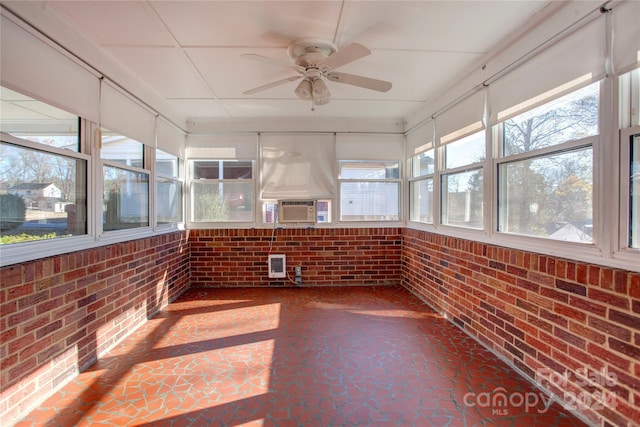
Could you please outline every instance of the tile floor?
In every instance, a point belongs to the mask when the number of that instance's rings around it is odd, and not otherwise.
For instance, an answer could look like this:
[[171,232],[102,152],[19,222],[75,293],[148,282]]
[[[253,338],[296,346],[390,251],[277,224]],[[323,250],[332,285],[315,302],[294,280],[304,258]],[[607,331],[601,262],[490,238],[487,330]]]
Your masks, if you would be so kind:
[[485,399],[501,393],[540,396],[529,384],[464,333],[439,316],[404,289],[398,287],[191,289],[26,417],[18,426],[50,425],[61,426],[91,425],[96,426],[437,426],[579,426],[584,425],[555,403],[546,410],[542,404],[530,408],[517,404],[490,407]]

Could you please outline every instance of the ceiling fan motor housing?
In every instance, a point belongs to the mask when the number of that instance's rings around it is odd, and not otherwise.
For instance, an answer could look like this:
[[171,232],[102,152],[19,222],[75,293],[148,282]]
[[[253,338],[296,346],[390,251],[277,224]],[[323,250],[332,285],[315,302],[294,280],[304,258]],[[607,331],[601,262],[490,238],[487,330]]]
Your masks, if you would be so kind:
[[293,41],[289,46],[287,52],[289,56],[293,59],[296,65],[307,68],[316,66],[329,56],[337,51],[337,47],[332,43],[323,40],[311,38],[304,38]]

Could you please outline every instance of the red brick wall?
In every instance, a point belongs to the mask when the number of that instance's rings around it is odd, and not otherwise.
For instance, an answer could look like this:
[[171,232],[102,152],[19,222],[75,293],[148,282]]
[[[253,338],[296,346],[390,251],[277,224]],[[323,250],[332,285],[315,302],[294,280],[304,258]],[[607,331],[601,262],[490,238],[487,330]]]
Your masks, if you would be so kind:
[[[293,278],[293,267],[301,264],[303,283],[309,285],[329,285],[396,284],[400,283],[401,263],[401,228],[317,228],[313,229],[276,229],[271,254],[286,254],[287,271]],[[191,272],[191,285],[195,287],[210,286],[275,286],[292,285],[288,281],[281,279],[269,279],[267,261],[273,229],[209,229],[209,230],[190,230]]]
[[169,234],[52,257],[6,267],[0,270],[0,358],[2,362],[0,378],[0,419],[9,425],[58,387],[72,378],[78,371],[86,368],[100,355],[142,323],[149,316],[185,290],[189,283],[189,259],[186,231]]
[[[574,397],[583,398],[587,404],[580,411],[596,425],[640,426],[640,274],[593,265],[404,228],[403,233],[402,284],[534,379],[540,373],[539,382],[570,402]],[[601,405],[597,398],[601,395],[609,396],[609,402]],[[579,376],[586,372],[592,384]],[[555,374],[543,380],[552,371],[566,376]]]

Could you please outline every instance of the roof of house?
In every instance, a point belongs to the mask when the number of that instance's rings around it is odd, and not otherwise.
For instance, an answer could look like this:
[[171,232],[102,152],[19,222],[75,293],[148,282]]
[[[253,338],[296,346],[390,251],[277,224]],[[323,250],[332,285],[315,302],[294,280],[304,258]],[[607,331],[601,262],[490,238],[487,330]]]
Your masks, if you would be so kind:
[[50,186],[54,184],[51,183],[23,183],[10,187],[9,190],[41,190]]

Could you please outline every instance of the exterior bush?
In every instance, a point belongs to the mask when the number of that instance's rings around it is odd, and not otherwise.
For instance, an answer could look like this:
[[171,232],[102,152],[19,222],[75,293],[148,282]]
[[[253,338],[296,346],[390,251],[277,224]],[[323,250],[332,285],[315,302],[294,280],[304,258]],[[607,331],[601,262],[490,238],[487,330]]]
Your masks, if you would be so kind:
[[0,231],[10,230],[16,228],[25,222],[25,217],[26,207],[22,196],[13,194],[0,194]]

